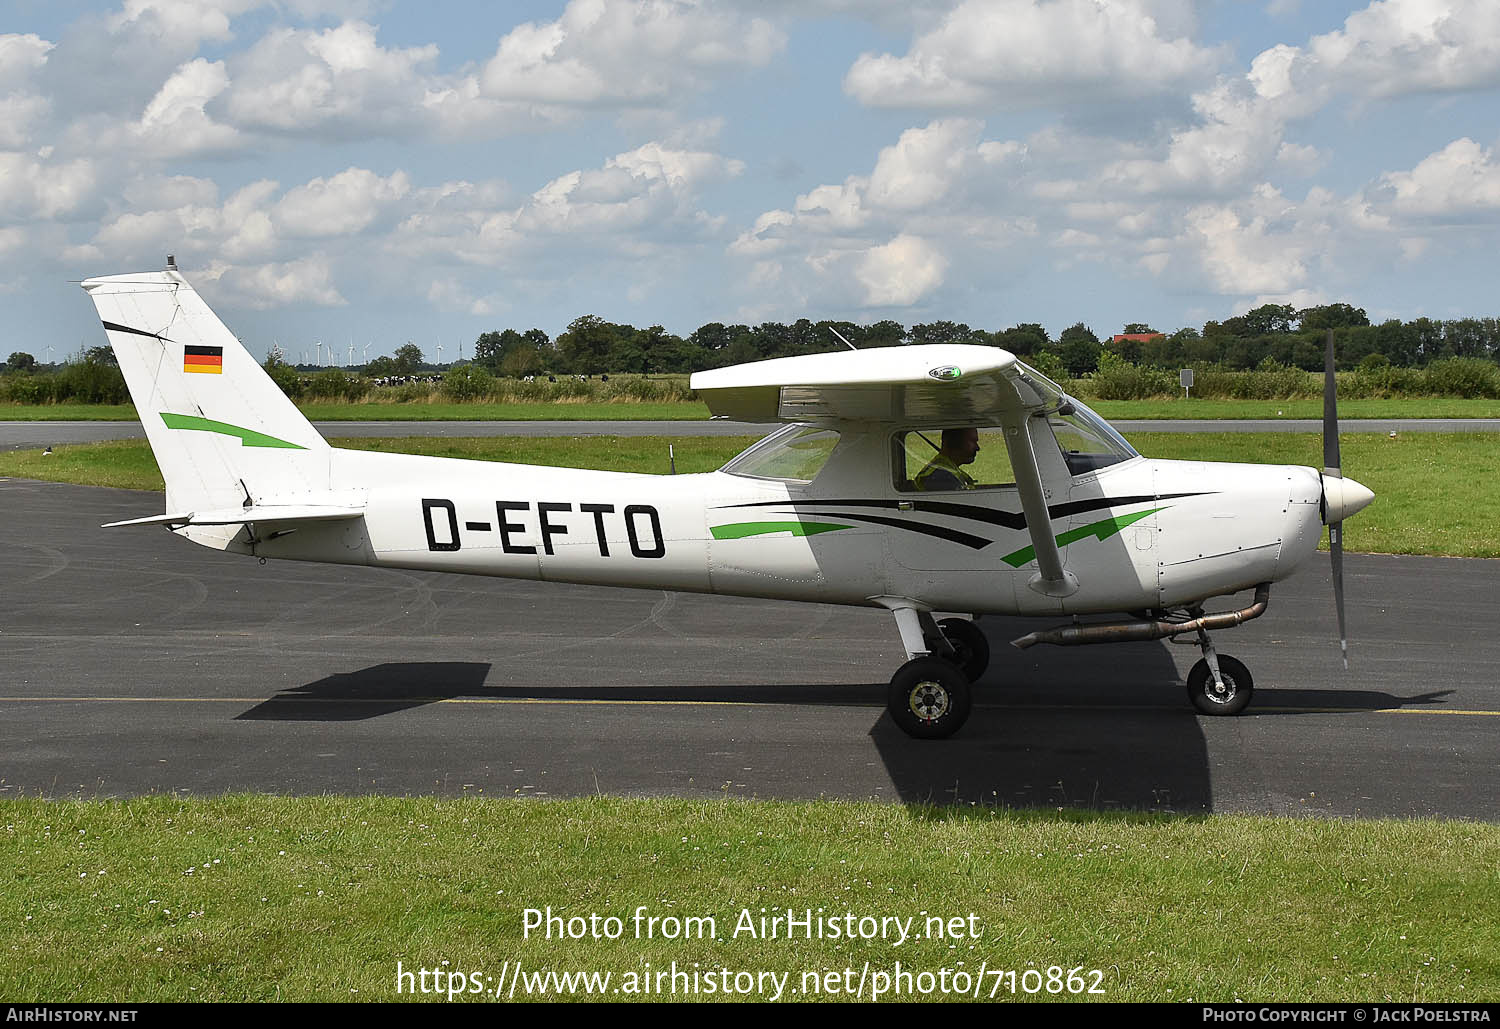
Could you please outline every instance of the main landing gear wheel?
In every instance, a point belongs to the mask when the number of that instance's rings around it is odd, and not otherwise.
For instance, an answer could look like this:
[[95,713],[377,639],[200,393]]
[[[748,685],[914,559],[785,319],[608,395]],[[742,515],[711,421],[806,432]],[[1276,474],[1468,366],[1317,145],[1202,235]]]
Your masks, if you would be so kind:
[[891,681],[888,699],[888,709],[895,723],[910,736],[921,739],[939,739],[949,736],[958,730],[968,718],[971,707],[971,690],[969,682],[960,669],[942,658],[920,657],[909,661],[896,672]]
[[971,683],[978,681],[986,671],[990,660],[990,644],[982,630],[970,620],[961,618],[946,618],[937,623],[954,651],[952,661],[960,668]]
[[1223,686],[1222,691],[1216,687],[1206,659],[1200,659],[1192,668],[1187,680],[1187,693],[1196,711],[1208,715],[1237,715],[1249,705],[1253,691],[1253,680],[1247,668],[1236,659],[1219,654],[1217,658]]

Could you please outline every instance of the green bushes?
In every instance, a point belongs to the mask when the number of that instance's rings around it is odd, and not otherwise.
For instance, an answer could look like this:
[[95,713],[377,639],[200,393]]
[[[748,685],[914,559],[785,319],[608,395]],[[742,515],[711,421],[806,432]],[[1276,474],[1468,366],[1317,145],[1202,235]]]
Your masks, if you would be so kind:
[[122,374],[115,365],[90,361],[78,361],[66,364],[52,374],[38,374],[30,372],[18,372],[0,376],[0,401],[26,404],[71,403],[100,404],[127,404],[130,399]]
[[369,380],[341,369],[325,369],[304,378],[304,394],[307,398],[328,401],[339,401],[354,402],[362,399],[372,391],[373,385]]
[[53,377],[18,372],[0,376],[0,402],[27,404],[46,404],[54,401]]
[[[1434,361],[1425,368],[1403,367],[1380,361],[1364,361],[1356,371],[1338,372],[1339,395],[1348,399],[1376,399],[1411,396],[1434,396],[1485,399],[1500,398],[1500,366],[1480,358],[1451,358]],[[1251,371],[1232,371],[1217,365],[1196,365],[1192,397],[1204,399],[1287,400],[1322,396],[1323,373],[1298,369],[1267,360]],[[1181,395],[1176,373],[1132,365],[1106,352],[1095,375],[1069,383],[1069,388],[1085,398],[1108,400],[1137,400]]]
[[302,376],[283,364],[284,375],[267,369],[289,397],[320,401],[424,404],[438,402],[471,403],[480,402],[503,403],[670,403],[692,401],[697,397],[688,387],[688,376],[613,375],[584,378],[567,375],[533,377],[529,380],[496,376],[480,364],[466,364],[449,369],[439,381],[423,380],[385,386],[334,368]]
[[294,400],[304,396],[305,388],[301,375],[291,366],[273,355],[268,357],[263,368],[285,395]]
[[1090,397],[1106,400],[1138,400],[1156,396],[1171,395],[1178,388],[1176,377],[1166,370],[1147,368],[1131,364],[1114,354],[1105,351],[1100,355],[1099,368],[1088,381]]
[[1428,391],[1436,394],[1466,397],[1493,398],[1500,396],[1500,368],[1491,361],[1478,358],[1460,357],[1432,362],[1426,369]]
[[1204,368],[1196,371],[1192,395],[1202,397],[1267,400],[1288,399],[1321,395],[1322,381],[1320,374],[1282,365],[1269,359],[1262,362],[1255,370],[1235,372],[1216,367]]
[[481,365],[467,364],[449,370],[443,377],[439,390],[446,399],[457,402],[473,402],[486,397],[492,393],[495,385],[495,377]]

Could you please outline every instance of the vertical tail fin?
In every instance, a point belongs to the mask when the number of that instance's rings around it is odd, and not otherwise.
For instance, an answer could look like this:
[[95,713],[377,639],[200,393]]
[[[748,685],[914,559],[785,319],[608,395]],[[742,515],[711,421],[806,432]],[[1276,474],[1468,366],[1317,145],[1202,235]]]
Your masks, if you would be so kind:
[[97,308],[166,484],[168,512],[247,507],[267,496],[282,498],[328,490],[330,448],[308,421],[173,267],[166,271],[95,278],[82,283]]

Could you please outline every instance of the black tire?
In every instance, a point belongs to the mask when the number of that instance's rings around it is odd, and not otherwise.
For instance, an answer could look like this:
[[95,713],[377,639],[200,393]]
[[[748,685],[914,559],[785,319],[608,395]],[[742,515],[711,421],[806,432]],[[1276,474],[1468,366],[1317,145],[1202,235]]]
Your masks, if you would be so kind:
[[954,651],[951,661],[960,668],[971,683],[977,682],[987,670],[991,657],[989,641],[980,628],[970,620],[961,618],[946,618],[937,623]]
[[1202,714],[1219,716],[1236,715],[1243,711],[1251,701],[1254,687],[1253,680],[1246,666],[1234,658],[1219,654],[1218,659],[1220,674],[1226,689],[1222,695],[1216,690],[1206,659],[1200,659],[1191,670],[1187,680],[1187,693],[1195,709]]
[[950,736],[965,723],[971,711],[971,688],[968,680],[959,669],[941,658],[924,657],[910,660],[896,672],[891,681],[888,697],[888,709],[895,723],[910,736],[920,739],[938,739]]

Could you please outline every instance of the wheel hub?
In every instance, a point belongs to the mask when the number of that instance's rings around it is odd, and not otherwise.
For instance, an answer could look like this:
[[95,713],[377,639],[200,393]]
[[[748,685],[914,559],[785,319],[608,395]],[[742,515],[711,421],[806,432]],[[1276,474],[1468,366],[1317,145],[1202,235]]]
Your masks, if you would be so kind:
[[1236,690],[1233,678],[1221,671],[1220,675],[1221,683],[1215,683],[1211,676],[1208,681],[1206,695],[1209,700],[1220,704],[1227,703],[1234,698]]
[[913,687],[909,696],[910,709],[922,721],[931,722],[939,719],[948,712],[951,705],[951,695],[940,683],[931,681],[921,681]]

